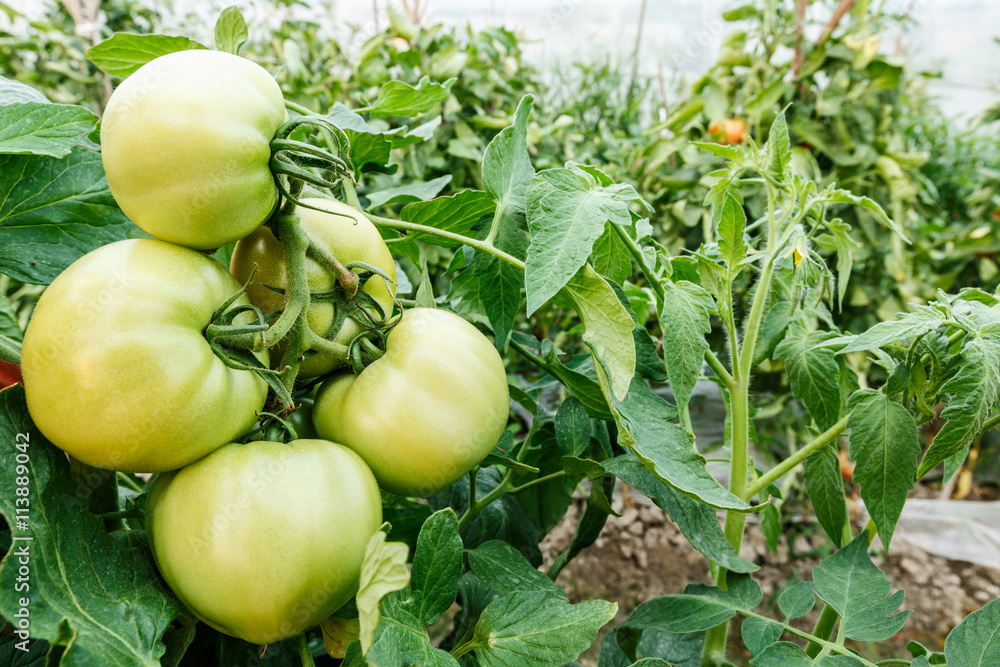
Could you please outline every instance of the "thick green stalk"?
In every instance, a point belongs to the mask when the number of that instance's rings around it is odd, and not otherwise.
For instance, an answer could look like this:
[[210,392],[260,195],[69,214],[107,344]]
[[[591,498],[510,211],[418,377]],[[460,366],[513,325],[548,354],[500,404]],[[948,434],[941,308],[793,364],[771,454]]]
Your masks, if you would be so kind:
[[299,635],[297,639],[301,663],[303,667],[315,667],[315,663],[308,646],[308,641],[306,635],[304,634]]
[[270,227],[283,245],[288,281],[286,288],[286,305],[281,315],[264,334],[263,341],[265,347],[270,347],[286,336],[309,305],[310,297],[305,261],[309,240],[299,224],[298,216],[292,213],[276,215],[270,223]]

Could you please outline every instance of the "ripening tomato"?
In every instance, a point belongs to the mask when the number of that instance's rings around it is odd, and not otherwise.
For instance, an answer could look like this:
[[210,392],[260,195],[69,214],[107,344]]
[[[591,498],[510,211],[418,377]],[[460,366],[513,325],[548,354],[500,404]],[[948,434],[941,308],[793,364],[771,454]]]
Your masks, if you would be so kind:
[[244,237],[265,222],[276,206],[279,194],[270,167],[270,143],[286,117],[283,96],[273,77],[260,66],[236,55],[210,50],[188,50],[163,55],[142,66],[119,85],[109,100],[101,124],[102,157],[109,187],[118,205],[137,226],[158,239],[197,249],[216,248]]
[[[139,239],[116,242],[93,251],[70,265],[42,294],[27,328],[22,351],[22,372],[29,411],[36,425],[51,442],[83,462],[97,467],[134,472],[159,472],[187,465],[243,434],[253,426],[267,396],[267,383],[254,372],[229,368],[213,351],[203,334],[215,311],[241,287],[220,263],[196,251],[156,240]],[[236,323],[246,322],[251,313],[242,313]],[[267,365],[267,353],[259,354],[262,365]],[[249,304],[244,295],[236,304]]]
[[322,385],[312,413],[318,435],[339,442],[357,451],[371,468],[383,489],[402,496],[429,496],[446,488],[490,454],[506,425],[510,407],[504,364],[492,343],[471,324],[455,314],[440,309],[418,308],[407,310],[386,338],[386,353],[357,375],[345,374]]
[[227,445],[184,469],[158,476],[150,492],[146,516],[148,535],[157,566],[174,593],[198,618],[220,631],[259,645],[297,636],[331,615],[357,592],[366,544],[382,523],[381,497],[374,476],[357,454],[341,445],[321,440],[298,440],[287,443],[261,441]]

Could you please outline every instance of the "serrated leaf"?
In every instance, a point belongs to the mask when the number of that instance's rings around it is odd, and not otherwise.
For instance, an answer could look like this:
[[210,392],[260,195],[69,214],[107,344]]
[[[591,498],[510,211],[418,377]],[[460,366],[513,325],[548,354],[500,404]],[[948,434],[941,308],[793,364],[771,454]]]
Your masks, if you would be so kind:
[[535,174],[527,190],[526,212],[531,235],[526,262],[527,311],[529,316],[553,297],[569,282],[586,263],[593,251],[595,243],[603,234],[607,224],[631,225],[632,221],[627,204],[640,198],[630,185],[603,186],[592,174],[576,165],[570,167],[550,169]]
[[[473,272],[478,281],[478,295],[495,334],[497,347],[504,350],[508,342],[523,301],[524,273],[518,268],[488,253],[479,251],[474,254]],[[527,247],[527,235],[523,212],[510,206],[506,211],[494,242],[499,249],[518,258],[523,258]]]
[[889,550],[895,526],[900,516],[908,493],[914,486],[916,469],[921,449],[918,439],[917,426],[910,412],[903,406],[891,400],[883,393],[868,389],[853,393],[849,401],[850,414],[847,425],[850,430],[850,456],[856,463],[852,480],[860,485],[862,498],[885,548]]
[[867,331],[855,337],[832,338],[824,342],[824,347],[847,342],[846,346],[839,350],[840,355],[857,351],[865,351],[882,347],[930,333],[943,324],[945,317],[941,311],[934,307],[912,304],[913,313],[897,314],[898,320],[878,323]]
[[218,50],[234,54],[238,54],[241,46],[247,41],[249,34],[245,19],[237,6],[231,6],[223,9],[215,26],[215,43]]
[[419,181],[410,182],[405,185],[365,194],[369,201],[369,208],[373,208],[401,202],[427,201],[432,199],[445,188],[452,178],[449,174],[425,182]]
[[726,538],[713,508],[678,492],[658,478],[633,455],[627,454],[601,462],[605,471],[614,475],[630,486],[653,500],[657,506],[664,510],[694,547],[713,562],[731,571],[747,573],[760,569],[756,564],[741,558]]
[[594,244],[591,257],[591,263],[598,274],[608,278],[612,281],[621,284],[630,278],[632,274],[632,257],[624,243],[609,225]]
[[850,655],[827,655],[814,660],[799,646],[790,642],[778,642],[768,647],[757,656],[750,661],[751,667],[862,667],[864,663]]
[[837,547],[842,546],[843,531],[847,520],[847,514],[844,489],[838,455],[835,446],[828,445],[812,453],[805,461],[804,474],[807,493],[811,502],[818,520],[826,533]]
[[[22,387],[12,387],[0,393],[0,460],[6,473],[0,476],[0,511],[12,528],[13,542],[0,567],[0,615],[14,621],[22,597],[30,598],[31,637],[65,648],[60,663],[64,665],[159,665],[166,648],[160,639],[179,610],[179,604],[163,585],[152,563],[143,531],[106,532],[102,520],[89,512],[71,475],[65,454],[47,441],[30,420]],[[30,562],[29,590],[17,590],[21,556],[27,556]],[[27,488],[30,510],[27,515],[15,511],[18,488]],[[17,455],[27,453],[27,475],[15,475]],[[27,486],[14,484],[18,476],[27,477]],[[16,443],[27,443],[26,453],[16,448]],[[16,518],[26,522],[26,528],[19,527]]]
[[179,51],[207,48],[197,42],[186,37],[182,37],[152,34],[132,34],[116,32],[112,36],[87,50],[86,55],[101,71],[112,76],[124,78],[132,74],[142,66],[160,56]]
[[468,552],[469,566],[482,582],[501,593],[530,592],[548,593],[566,599],[566,593],[554,581],[527,562],[521,553],[501,540],[491,540]]
[[703,366],[705,353],[710,349],[705,335],[711,332],[710,314],[715,308],[715,303],[709,293],[699,286],[686,281],[673,282],[667,281],[663,283],[664,293],[660,309],[660,321],[663,332],[663,353],[671,388],[681,412],[687,405]]
[[361,645],[366,655],[373,643],[375,631],[380,622],[380,612],[379,603],[389,593],[403,589],[409,584],[410,573],[406,566],[408,550],[405,544],[386,541],[386,534],[380,530],[372,536],[366,547],[358,591],[356,599],[359,615]]
[[98,118],[83,106],[52,104],[45,102],[21,102],[0,105],[0,154],[25,154],[44,155],[58,158],[66,156],[93,128]]
[[744,237],[744,233],[746,225],[746,216],[742,206],[738,200],[730,194],[727,197],[722,209],[719,225],[719,251],[726,264],[729,275],[734,277],[742,268],[747,252],[747,247]]
[[967,343],[962,353],[964,363],[942,388],[942,393],[953,395],[940,417],[948,420],[937,434],[924,456],[917,472],[917,478],[921,477],[941,462],[968,447],[972,440],[981,433],[985,420],[991,416],[1000,394],[1000,334],[995,333],[974,338]]
[[788,621],[800,618],[811,612],[815,605],[815,593],[814,584],[809,581],[801,581],[789,587],[782,592],[778,600],[778,606]]
[[850,234],[851,226],[839,219],[835,219],[826,222],[829,233],[819,236],[815,241],[822,247],[836,252],[837,285],[837,306],[841,307],[847,289],[853,266],[853,251],[862,247]]
[[729,620],[738,612],[750,612],[760,604],[763,594],[760,586],[745,574],[727,573],[727,590],[700,584],[689,584],[683,594],[657,597],[641,603],[623,623],[621,628],[639,630],[652,629],[672,633],[689,633],[705,631]]
[[903,601],[904,594],[901,590],[889,596],[890,582],[871,560],[867,552],[868,542],[867,535],[863,532],[844,548],[821,562],[813,570],[813,581],[817,595],[837,611],[841,618],[841,634],[850,639],[865,642],[876,642],[888,639],[901,629],[913,610],[908,610],[896,613]]
[[40,92],[30,86],[17,81],[0,76],[0,105],[4,105],[18,103],[49,103],[49,100]]
[[835,190],[823,193],[824,199],[832,203],[849,203],[868,211],[880,222],[890,229],[906,243],[910,243],[910,240],[900,226],[886,214],[884,210],[878,203],[866,196],[858,196],[848,190]]
[[596,274],[587,263],[562,289],[562,294],[569,299],[585,327],[581,337],[592,353],[598,373],[598,377],[607,398],[620,400],[625,397],[636,369],[636,355],[635,342],[632,332],[635,325],[614,291],[604,279]]
[[[495,211],[495,203],[487,193],[477,190],[464,190],[456,194],[406,205],[399,213],[402,220],[427,226],[465,236],[471,235],[476,223]],[[407,239],[420,243],[428,243],[445,247],[458,247],[462,242],[417,232],[408,234]]]
[[[459,667],[459,662],[447,652],[433,646],[426,630],[421,621],[406,604],[403,596],[397,592],[389,594],[382,602],[382,612],[370,648],[364,652],[364,659],[359,664],[375,667],[409,667],[417,664],[423,667]],[[364,642],[364,630],[362,626],[362,647]]]
[[[791,157],[788,129],[784,110],[775,117],[770,128],[768,140],[765,149],[768,159],[768,172],[779,181],[785,180],[787,170]],[[780,89],[783,95],[783,81]],[[776,101],[781,97],[776,95]],[[782,80],[777,81],[775,85]]]
[[408,608],[424,626],[434,623],[451,605],[457,596],[462,569],[463,544],[458,531],[458,520],[454,511],[449,508],[436,512],[425,521],[419,534],[412,565],[409,587],[411,598],[408,602]]
[[817,346],[834,335],[829,332],[809,332],[804,327],[790,327],[783,340],[775,349],[773,355],[775,359],[784,359],[785,368],[794,396],[802,402],[821,430],[826,430],[835,424],[840,418],[844,405],[843,397],[838,380],[838,367],[835,353],[831,350]]
[[676,412],[666,401],[654,393],[642,379],[634,378],[624,401],[615,400],[616,422],[619,428],[619,444],[632,448],[643,464],[660,479],[684,494],[717,508],[748,512],[750,506],[727,490],[707,471],[705,458],[695,449],[693,435],[671,420]]
[[431,82],[430,76],[423,76],[414,87],[404,82],[395,80],[384,83],[380,89],[375,103],[368,107],[357,111],[362,112],[368,112],[373,118],[393,116],[411,117],[429,111],[436,105],[446,100],[456,79],[452,78],[442,83]]
[[586,410],[580,401],[574,397],[570,396],[558,407],[554,421],[556,440],[561,450],[567,454],[577,456],[584,452],[589,443],[593,429],[591,420]]
[[1000,662],[1000,599],[996,599],[969,615],[950,632],[946,639],[944,650],[948,664],[963,667],[996,667]]
[[476,625],[472,641],[481,667],[538,667],[546,665],[561,666],[576,658],[595,641],[599,629],[613,618],[617,610],[617,604],[601,600],[584,601],[574,605],[560,598],[547,593],[511,593],[496,599],[487,606]]
[[707,142],[700,142],[694,141],[690,143],[692,145],[736,164],[743,164],[745,156],[742,150],[738,147]]
[[77,147],[67,157],[60,159],[44,156],[0,155],[0,190],[5,194],[0,206],[0,272],[20,281],[37,284],[47,284],[79,257],[98,247],[127,237],[137,230],[116,205],[106,183],[100,153]]

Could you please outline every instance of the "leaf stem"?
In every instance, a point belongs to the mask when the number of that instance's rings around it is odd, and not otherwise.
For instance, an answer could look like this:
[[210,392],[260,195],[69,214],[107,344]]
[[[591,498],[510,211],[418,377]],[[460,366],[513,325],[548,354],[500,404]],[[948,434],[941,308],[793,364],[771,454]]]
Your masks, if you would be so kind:
[[[508,471],[501,480],[500,484],[484,496],[482,500],[475,499],[470,492],[469,506],[459,521],[458,526],[459,532],[465,528],[491,503],[498,498],[508,493],[512,485],[512,471]],[[470,486],[470,491],[474,488]]]
[[568,472],[564,470],[562,470],[534,479],[519,486],[513,487],[506,492],[510,495],[515,495],[535,486],[557,479],[568,476]]
[[984,422],[983,427],[981,432],[985,433],[1000,424],[1000,412]]
[[118,480],[122,482],[128,487],[138,493],[142,493],[144,489],[140,486],[126,474],[119,471],[116,475]]
[[458,234],[415,223],[387,218],[364,212],[363,213],[377,228],[391,229],[423,233],[454,241],[491,255],[522,271],[526,270],[524,262],[511,255],[500,250],[489,243]]
[[473,639],[470,639],[469,641],[455,648],[451,651],[451,655],[455,658],[458,658],[481,645]]
[[732,376],[714,353],[710,349],[705,352],[705,359],[722,383],[731,391],[734,389],[734,380]]
[[311,116],[316,114],[316,112],[294,102],[287,100],[286,99],[284,103],[286,108],[296,112],[303,115]]
[[756,495],[778,480],[805,460],[808,456],[832,442],[846,429],[848,416],[845,416],[835,424],[775,466],[746,488],[746,495],[745,499],[749,499]]

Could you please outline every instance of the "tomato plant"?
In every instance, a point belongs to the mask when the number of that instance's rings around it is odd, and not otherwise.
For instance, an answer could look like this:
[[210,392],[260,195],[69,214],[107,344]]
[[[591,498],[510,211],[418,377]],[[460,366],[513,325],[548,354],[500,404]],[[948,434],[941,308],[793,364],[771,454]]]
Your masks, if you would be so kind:
[[442,491],[482,461],[497,443],[507,422],[509,407],[507,383],[502,360],[490,341],[465,320],[442,309],[415,308],[408,310],[387,337],[385,354],[357,375],[347,374],[330,380],[321,387],[313,410],[314,425],[319,436],[347,445],[359,453],[370,466],[383,489],[399,495],[426,497]]
[[203,50],[186,50],[160,56],[141,67],[114,90],[103,116],[101,132],[102,157],[110,189],[121,209],[137,226],[158,239],[198,249],[213,249],[237,240],[258,228],[274,210],[279,196],[269,165],[271,141],[286,117],[281,91],[269,73],[255,63],[232,54]]
[[356,593],[366,544],[381,524],[381,501],[374,477],[358,456],[345,447],[321,440],[297,440],[287,443],[259,441],[244,445],[229,444],[187,468],[159,476],[150,491],[146,517],[151,550],[166,581],[187,607],[213,628],[261,645],[299,635],[336,611]]
[[267,395],[267,383],[253,374],[225,366],[203,335],[215,313],[237,290],[239,285],[218,263],[194,251],[154,240],[124,240],[95,250],[75,262],[52,283],[40,299],[26,333],[21,364],[31,416],[46,437],[68,453],[91,466],[138,472],[167,471],[189,464],[246,432],[255,422]]
[[[26,386],[0,390],[0,538],[1,645],[56,663],[113,665],[314,664],[314,658],[349,666],[726,665],[884,665],[978,664],[995,653],[1000,601],[987,601],[933,646],[898,641],[910,614],[875,551],[893,549],[909,493],[968,473],[1000,420],[1000,300],[989,272],[989,216],[996,188],[958,162],[985,163],[990,155],[910,117],[902,70],[879,53],[877,30],[895,23],[865,2],[827,17],[803,3],[751,3],[725,14],[752,30],[727,37],[718,64],[657,121],[654,82],[595,65],[557,76],[551,89],[521,59],[516,36],[500,28],[460,35],[389,9],[385,28],[355,52],[276,6],[276,31],[256,41],[237,8],[225,9],[215,27],[213,53],[193,38],[115,33],[86,52],[99,77],[41,91],[0,79],[0,189],[0,361],[21,365]],[[207,151],[194,163],[177,160],[165,174],[192,186],[161,219],[260,204],[260,219],[210,255],[142,236],[126,204],[130,183],[142,197],[157,191],[144,170],[113,172],[115,103],[95,133],[106,93],[127,100],[163,60],[232,62],[219,86],[194,99],[217,109],[246,100],[231,90],[281,84],[266,127],[255,125],[251,103],[231,115],[173,113],[174,146]],[[646,599],[595,600],[572,578],[612,515],[629,500],[642,502],[704,558],[710,581]],[[766,602],[758,560],[743,557],[749,531],[758,531],[774,552],[807,531],[823,541],[811,571]],[[249,150],[214,175],[235,188],[251,172],[274,189],[266,207],[254,187],[229,200],[202,177],[238,129]],[[927,250],[948,237],[922,215],[960,217],[969,242],[946,261]],[[940,287],[903,307],[911,286],[884,282],[919,266],[933,266]],[[697,422],[711,394],[720,428],[708,435]],[[906,151],[929,145],[946,160],[931,167]],[[864,290],[889,296],[876,310],[851,295]],[[19,77],[35,83],[22,58],[7,58]],[[212,81],[207,69],[183,71],[183,80]],[[151,454],[126,466],[121,452]],[[149,481],[129,470],[162,470]],[[940,181],[941,202],[926,196]]]

